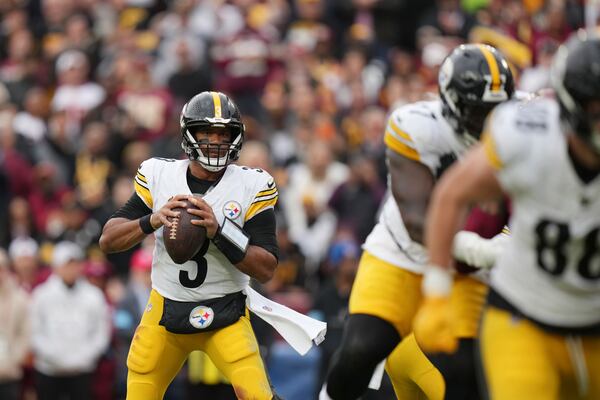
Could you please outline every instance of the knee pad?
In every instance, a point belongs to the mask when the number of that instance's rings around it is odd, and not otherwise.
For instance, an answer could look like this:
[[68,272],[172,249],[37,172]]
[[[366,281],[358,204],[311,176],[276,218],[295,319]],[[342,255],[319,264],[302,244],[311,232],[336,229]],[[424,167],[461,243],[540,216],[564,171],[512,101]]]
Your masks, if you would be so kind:
[[252,329],[248,320],[242,317],[239,322],[224,328],[214,335],[213,339],[216,346],[220,351],[225,362],[229,363],[233,363],[247,357],[259,352],[258,345]]
[[341,346],[333,357],[327,383],[327,392],[333,400],[342,399],[346,400],[358,398],[365,392],[377,364],[387,357],[400,340],[400,336],[394,327],[388,322],[374,316],[359,314],[353,314],[349,318],[345,328]]
[[136,330],[130,348],[127,360],[127,366],[130,371],[140,374],[146,374],[152,371],[157,365],[164,350],[166,339],[166,333],[163,327],[155,326],[150,326],[140,325]]

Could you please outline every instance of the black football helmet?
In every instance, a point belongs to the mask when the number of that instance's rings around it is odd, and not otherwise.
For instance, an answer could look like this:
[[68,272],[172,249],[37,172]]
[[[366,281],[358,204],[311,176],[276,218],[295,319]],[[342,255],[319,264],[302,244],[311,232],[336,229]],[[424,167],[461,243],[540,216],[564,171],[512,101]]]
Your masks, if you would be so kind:
[[493,47],[481,44],[468,44],[457,46],[444,61],[440,69],[438,77],[439,91],[443,104],[442,113],[461,140],[469,146],[478,141],[487,115],[498,104],[511,98],[514,91],[514,83],[511,71],[505,58]]
[[585,140],[596,152],[600,154],[600,133],[595,127],[595,123],[600,117],[599,115],[589,115],[585,110],[590,101],[600,101],[600,38],[597,33],[581,30],[575,34],[560,47],[554,58],[551,71],[551,79],[560,107],[561,120],[571,131]]
[[[183,106],[180,118],[180,123],[182,138],[182,147],[189,159],[200,163],[206,170],[214,172],[219,171],[238,158],[242,147],[245,128],[241,120],[241,115],[238,108],[230,98],[223,93],[205,91],[196,95]],[[221,128],[228,129],[231,134],[230,141],[226,143],[211,144],[206,141],[198,141],[193,133],[197,131],[211,128]]]

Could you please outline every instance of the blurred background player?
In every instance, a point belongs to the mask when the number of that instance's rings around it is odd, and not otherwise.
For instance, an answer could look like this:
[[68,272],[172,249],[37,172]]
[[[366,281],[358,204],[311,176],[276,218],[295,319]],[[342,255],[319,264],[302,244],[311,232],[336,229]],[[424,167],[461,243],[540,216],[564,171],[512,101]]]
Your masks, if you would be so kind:
[[447,269],[451,264],[450,252],[452,237],[458,226],[461,214],[469,204],[499,199],[506,193],[511,197],[513,212],[510,223],[511,235],[492,272],[490,293],[482,324],[480,353],[484,372],[482,378],[491,399],[533,398],[540,399],[594,399],[600,396],[600,280],[597,266],[600,249],[600,42],[597,35],[581,31],[562,46],[553,60],[552,77],[556,98],[539,98],[524,102],[511,102],[496,109],[488,122],[483,142],[444,177],[433,197],[427,228],[427,241],[431,264],[424,279],[423,288],[426,297],[415,324],[415,331],[426,340],[421,343],[425,349],[447,349],[445,334],[452,322],[449,318],[449,293],[452,280]]
[[[478,141],[486,116],[495,106],[511,97],[514,89],[512,74],[503,56],[490,45],[461,45],[454,50],[443,63],[439,73],[440,100],[414,103],[395,110],[388,120],[385,135],[391,196],[386,201],[379,221],[365,242],[362,258],[349,302],[350,316],[347,321],[342,343],[330,367],[326,390],[332,399],[355,399],[363,394],[377,364],[389,356],[403,338],[407,338],[412,330],[412,320],[421,299],[420,291],[421,275],[427,262],[427,255],[422,244],[425,215],[432,189],[446,168],[461,156],[467,148]],[[431,398],[444,398],[444,386],[438,373],[420,351],[413,345],[412,363],[421,371],[421,380],[411,387],[395,381],[394,357],[402,358],[401,350],[389,358],[386,366],[399,398],[412,398],[422,390]],[[476,337],[478,314],[464,316],[466,327],[456,335],[469,338]],[[465,285],[475,286],[471,290],[478,292],[483,303],[482,284],[465,277]],[[405,370],[397,373],[408,374]]]

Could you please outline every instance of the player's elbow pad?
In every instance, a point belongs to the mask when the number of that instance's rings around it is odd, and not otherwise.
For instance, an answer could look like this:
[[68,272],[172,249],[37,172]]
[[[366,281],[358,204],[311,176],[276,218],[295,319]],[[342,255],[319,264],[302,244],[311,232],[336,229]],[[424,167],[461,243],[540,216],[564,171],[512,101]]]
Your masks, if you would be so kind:
[[453,255],[455,259],[473,267],[485,269],[490,269],[494,264],[496,259],[503,249],[508,235],[502,233],[491,239],[484,239],[475,232],[463,231],[459,231],[455,236],[453,242]]

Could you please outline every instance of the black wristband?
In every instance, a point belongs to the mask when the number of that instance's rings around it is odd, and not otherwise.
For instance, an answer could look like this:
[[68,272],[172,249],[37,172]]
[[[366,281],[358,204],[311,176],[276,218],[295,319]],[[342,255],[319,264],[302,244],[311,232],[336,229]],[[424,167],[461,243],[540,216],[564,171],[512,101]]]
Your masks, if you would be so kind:
[[141,230],[146,234],[150,234],[152,233],[157,229],[153,228],[153,227],[150,221],[151,221],[151,215],[153,214],[147,214],[139,219],[139,223]]
[[[212,240],[214,244],[225,256],[232,264],[236,264],[242,261],[246,254],[247,244],[243,250],[237,245],[231,241],[228,237],[224,235],[222,231],[223,227],[220,227]],[[247,237],[247,234],[239,227],[232,223],[230,224],[235,225],[240,232]],[[225,223],[229,222],[227,219]]]

